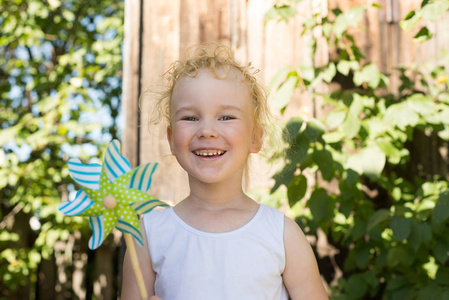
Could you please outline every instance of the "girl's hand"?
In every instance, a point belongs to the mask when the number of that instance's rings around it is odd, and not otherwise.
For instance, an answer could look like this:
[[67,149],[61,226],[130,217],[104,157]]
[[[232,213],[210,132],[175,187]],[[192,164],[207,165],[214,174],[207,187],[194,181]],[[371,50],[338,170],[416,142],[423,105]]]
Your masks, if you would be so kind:
[[157,296],[152,296],[148,299],[151,300],[162,300]]

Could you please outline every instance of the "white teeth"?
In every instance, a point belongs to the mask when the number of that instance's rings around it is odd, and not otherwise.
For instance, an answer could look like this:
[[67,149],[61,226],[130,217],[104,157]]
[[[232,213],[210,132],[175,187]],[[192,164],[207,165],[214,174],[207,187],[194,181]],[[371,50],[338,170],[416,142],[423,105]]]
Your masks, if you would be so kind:
[[223,154],[225,152],[223,151],[207,152],[203,152],[195,151],[195,154],[199,156],[208,157],[215,156],[219,155],[218,156]]

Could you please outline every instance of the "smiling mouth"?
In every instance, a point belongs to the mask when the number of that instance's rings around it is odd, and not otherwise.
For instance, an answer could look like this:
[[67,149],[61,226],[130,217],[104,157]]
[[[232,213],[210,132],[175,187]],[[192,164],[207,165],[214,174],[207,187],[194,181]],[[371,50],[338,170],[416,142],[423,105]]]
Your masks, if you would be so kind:
[[210,157],[221,156],[226,153],[226,151],[216,150],[212,151],[193,151],[194,154],[198,156],[206,157]]

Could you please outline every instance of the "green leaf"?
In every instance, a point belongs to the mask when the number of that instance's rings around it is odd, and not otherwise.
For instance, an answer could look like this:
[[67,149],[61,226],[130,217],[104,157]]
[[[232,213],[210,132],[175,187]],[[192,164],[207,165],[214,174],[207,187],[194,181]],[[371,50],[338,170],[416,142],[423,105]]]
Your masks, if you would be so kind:
[[348,24],[346,18],[344,14],[339,14],[341,15],[338,15],[334,22],[333,31],[336,37],[339,39],[341,38],[343,33],[347,30]]
[[322,135],[325,131],[325,127],[323,123],[317,119],[310,119],[307,123],[306,130],[305,128],[304,134],[313,142],[317,141]]
[[436,259],[443,265],[445,264],[449,257],[449,243],[446,237],[446,240],[444,240],[440,239],[436,240],[436,244],[434,248],[433,246],[433,252]]
[[292,117],[287,123],[285,129],[283,133],[283,140],[288,143],[293,143],[299,133],[304,121],[301,117]]
[[442,130],[438,131],[438,133],[437,133],[440,138],[446,141],[449,141],[449,126],[445,125],[444,125]]
[[278,12],[274,6],[273,5],[265,14],[265,25],[270,21],[278,18],[279,16]]
[[350,298],[348,299],[363,299],[368,290],[368,286],[366,282],[365,282],[360,274],[355,274],[357,275],[353,275],[348,279],[347,286],[347,291],[348,295]]
[[421,8],[421,15],[427,20],[434,22],[436,21],[443,16],[445,12],[449,9],[449,1],[445,0],[441,0],[443,1],[437,1],[428,3]]
[[391,278],[387,280],[387,284],[386,289],[390,291],[392,290],[396,290],[400,288],[408,285],[408,282],[406,277],[401,275],[398,275],[394,274]]
[[337,65],[337,70],[342,74],[346,76],[348,75],[350,70],[358,70],[359,68],[359,64],[357,61],[353,61],[341,60]]
[[324,189],[320,188],[314,190],[308,202],[310,210],[313,216],[313,218],[316,223],[320,223],[324,218],[327,214],[330,201],[330,199],[327,193]]
[[281,68],[273,77],[268,85],[267,89],[269,93],[270,93],[274,90],[279,87],[279,86],[285,79],[290,72],[291,72],[292,68],[291,66],[284,66],[286,67]]
[[315,150],[313,157],[320,170],[324,180],[329,181],[333,180],[332,179],[334,174],[333,170],[333,163],[334,161],[331,152],[326,149],[321,149],[323,150]]
[[395,104],[388,107],[385,113],[384,118],[384,122],[391,125],[397,125],[400,129],[404,130],[408,126],[414,127],[419,121],[419,115],[412,109],[410,107],[406,101],[401,103]]
[[365,6],[357,6],[350,9],[345,13],[338,14],[337,18],[335,19],[333,31],[338,39],[340,39],[342,35],[347,29],[347,27],[352,26],[356,26],[357,24],[362,18],[364,14],[365,10]]
[[300,174],[300,175],[295,176],[288,186],[287,194],[288,198],[289,206],[292,207],[299,201],[304,197],[307,190],[307,179],[304,175]]
[[365,245],[362,246],[355,249],[354,249],[356,252],[356,261],[357,267],[361,269],[365,269],[368,266],[370,258],[370,254],[371,248],[365,244]]
[[370,88],[375,89],[379,87],[381,81],[382,75],[376,65],[372,64],[368,64],[363,67],[363,69],[355,71],[353,80],[356,85],[359,86],[363,84],[363,83],[367,83]]
[[327,83],[330,83],[334,77],[336,73],[336,68],[334,64],[335,63],[329,63],[327,67],[320,73],[321,78]]
[[409,244],[414,251],[417,251],[422,243],[424,242],[425,243],[430,241],[432,234],[432,232],[430,226],[426,223],[412,221],[412,228],[408,241]]
[[301,133],[302,134],[298,134],[296,138],[289,148],[286,151],[286,158],[292,165],[293,166],[297,167],[306,157],[310,146],[310,140],[305,134]]
[[329,113],[326,118],[326,125],[331,129],[337,128],[340,124],[342,124],[346,117],[347,112],[346,109],[345,109],[339,108],[341,109],[335,109],[330,112]]
[[348,114],[346,119],[342,125],[342,130],[346,136],[346,138],[351,139],[355,137],[358,133],[360,129],[361,125],[360,119],[359,119],[358,115],[350,114]]
[[449,191],[445,191],[440,194],[435,206],[433,217],[432,216],[432,221],[437,223],[441,223],[445,221],[449,218]]
[[399,22],[400,27],[405,31],[409,31],[412,28],[422,19],[422,15],[421,14],[417,14],[416,11],[410,11],[403,20]]
[[368,232],[372,230],[373,228],[386,221],[389,219],[390,219],[390,211],[386,209],[379,209],[372,215],[368,222],[366,230]]
[[402,257],[403,253],[402,249],[396,247],[388,250],[388,255],[387,262],[389,267],[392,268],[396,268],[399,264],[401,260],[401,255]]
[[[445,286],[443,285],[447,285],[447,281],[449,277],[449,268],[444,266],[440,266],[438,269],[435,280],[436,283]],[[448,299],[446,298],[440,298],[446,300]],[[447,296],[449,296],[448,294]]]
[[416,112],[422,115],[426,115],[433,114],[435,113],[436,109],[435,103],[431,97],[423,94],[417,93],[407,98],[407,102],[411,109],[412,109]]
[[75,19],[75,15],[72,11],[68,10],[63,10],[62,14],[65,20],[67,20],[69,22],[73,22]]
[[279,111],[287,106],[291,99],[293,95],[295,89],[298,82],[298,77],[296,76],[291,76],[287,78],[287,79],[280,87],[275,93],[272,100],[273,105],[273,109],[277,110]]
[[419,31],[413,38],[414,41],[421,43],[427,41],[431,39],[433,35],[428,29],[427,27],[422,27]]
[[397,164],[401,161],[402,155],[401,151],[392,144],[390,140],[384,139],[378,139],[377,141],[376,139],[376,144],[385,154],[389,162],[393,164]]
[[276,9],[277,11],[282,20],[287,21],[292,18],[296,16],[297,11],[296,10],[293,6],[288,5],[284,5],[280,7],[277,7]]
[[407,239],[410,234],[411,230],[412,223],[410,219],[406,218],[402,218],[398,216],[393,216],[393,217],[390,222],[390,226],[393,231],[393,233],[398,240],[401,241]]
[[363,174],[371,178],[378,178],[382,171],[385,165],[386,159],[385,154],[378,146],[374,145],[362,149],[359,153],[354,154],[348,157],[345,168],[354,170],[360,174]]
[[322,137],[325,142],[329,144],[334,143],[341,142],[346,136],[346,134],[340,131],[336,131],[332,132],[323,134],[323,136]]
[[361,6],[356,6],[349,9],[348,12],[345,13],[347,21],[350,26],[356,26],[359,21],[361,20],[364,15],[366,8],[365,4]]
[[282,170],[273,175],[273,179],[275,180],[275,184],[274,185],[270,191],[270,193],[274,193],[281,185],[289,186],[290,182],[293,180],[294,176],[294,172],[296,169],[296,167],[294,167],[290,164],[285,166]]

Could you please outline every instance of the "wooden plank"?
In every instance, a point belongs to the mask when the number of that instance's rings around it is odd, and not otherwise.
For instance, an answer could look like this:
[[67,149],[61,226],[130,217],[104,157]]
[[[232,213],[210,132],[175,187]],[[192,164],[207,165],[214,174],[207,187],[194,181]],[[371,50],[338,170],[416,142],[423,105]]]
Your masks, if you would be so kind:
[[124,120],[124,127],[122,137],[122,153],[127,157],[130,162],[132,167],[136,167],[138,163],[138,158],[139,154],[137,149],[138,139],[138,109],[139,87],[140,41],[140,10],[141,0],[125,0],[124,40],[123,45],[123,76],[122,99],[122,109]]
[[153,177],[153,183],[150,193],[162,200],[169,201],[181,198],[186,195],[187,191],[186,177],[170,155],[169,145],[166,141],[166,125],[150,126],[149,121],[149,116],[155,100],[155,94],[147,91],[154,91],[164,84],[161,78],[162,74],[167,71],[171,63],[179,57],[180,27],[179,19],[180,9],[180,0],[161,1],[153,0],[144,0],[143,11],[142,65],[141,84],[143,93],[140,114],[141,118],[139,138],[140,142],[139,146],[140,164],[151,162],[160,162],[160,167]]

